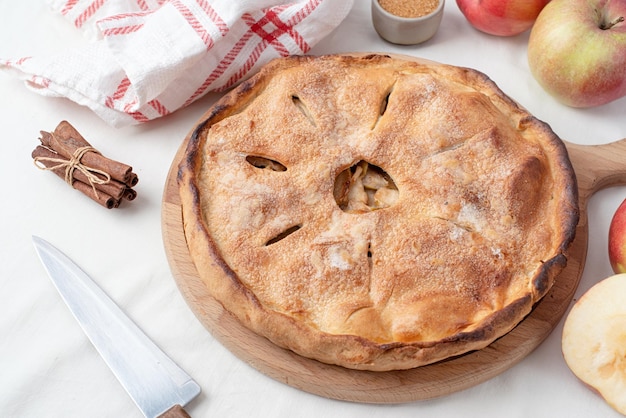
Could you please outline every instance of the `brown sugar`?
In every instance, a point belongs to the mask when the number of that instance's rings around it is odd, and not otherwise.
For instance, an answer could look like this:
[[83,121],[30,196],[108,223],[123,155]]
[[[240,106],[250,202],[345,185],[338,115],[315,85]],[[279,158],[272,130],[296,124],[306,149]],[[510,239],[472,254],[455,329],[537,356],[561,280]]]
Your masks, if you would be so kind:
[[437,7],[440,0],[378,0],[381,7],[388,12],[397,16],[407,18],[414,18],[427,15],[433,12]]

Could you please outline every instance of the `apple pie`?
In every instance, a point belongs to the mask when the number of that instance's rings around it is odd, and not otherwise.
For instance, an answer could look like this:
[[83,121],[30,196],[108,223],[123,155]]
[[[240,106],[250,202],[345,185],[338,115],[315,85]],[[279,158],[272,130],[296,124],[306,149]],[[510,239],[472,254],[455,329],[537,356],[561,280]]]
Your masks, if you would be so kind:
[[178,170],[184,230],[190,255],[208,292],[245,326],[279,346],[314,360],[354,369],[384,371],[417,367],[483,348],[515,327],[548,291],[565,264],[579,216],[576,178],[564,145],[551,129],[505,95],[487,76],[475,70],[413,59],[372,54],[288,57],[271,62],[212,106],[191,136]]

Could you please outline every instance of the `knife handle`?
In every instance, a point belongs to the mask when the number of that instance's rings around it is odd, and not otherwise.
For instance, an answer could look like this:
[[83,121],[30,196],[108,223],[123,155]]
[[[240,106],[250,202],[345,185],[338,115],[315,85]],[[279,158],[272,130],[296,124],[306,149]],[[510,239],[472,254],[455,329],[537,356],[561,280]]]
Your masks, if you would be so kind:
[[183,407],[179,405],[174,405],[169,409],[159,416],[158,418],[191,418],[189,414],[185,411]]

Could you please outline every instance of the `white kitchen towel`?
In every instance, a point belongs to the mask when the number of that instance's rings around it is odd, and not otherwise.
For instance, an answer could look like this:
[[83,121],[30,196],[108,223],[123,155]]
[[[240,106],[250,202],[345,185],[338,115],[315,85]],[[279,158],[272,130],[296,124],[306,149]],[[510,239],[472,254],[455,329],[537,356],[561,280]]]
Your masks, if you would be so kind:
[[352,7],[352,0],[49,0],[52,10],[66,17],[78,30],[92,39],[88,45],[49,57],[42,56],[0,60],[0,67],[15,71],[30,89],[47,96],[64,97],[91,109],[109,124],[117,127],[145,122],[167,115],[191,103],[211,91],[223,91],[245,79],[273,58],[303,54],[340,24]]

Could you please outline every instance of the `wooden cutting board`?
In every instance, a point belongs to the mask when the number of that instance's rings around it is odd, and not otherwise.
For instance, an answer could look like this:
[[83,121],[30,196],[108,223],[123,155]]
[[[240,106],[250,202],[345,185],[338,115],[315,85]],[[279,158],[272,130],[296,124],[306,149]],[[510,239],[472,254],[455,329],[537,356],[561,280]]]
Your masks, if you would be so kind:
[[280,348],[244,327],[209,294],[200,279],[190,257],[183,232],[181,209],[176,180],[178,164],[191,135],[191,131],[180,148],[171,166],[164,189],[162,205],[162,231],[166,253],[176,282],[186,302],[200,321],[214,337],[239,358],[270,377],[296,388],[325,397],[348,401],[368,403],[398,403],[435,398],[468,388],[483,382],[514,366],[534,350],[551,332],[567,310],[581,278],[586,257],[588,238],[587,202],[596,191],[612,185],[626,184],[626,139],[605,145],[585,146],[566,143],[578,181],[581,214],[576,236],[571,248],[568,265],[558,277],[552,289],[516,328],[487,347],[449,360],[411,370],[384,372],[357,371],[321,363]]

